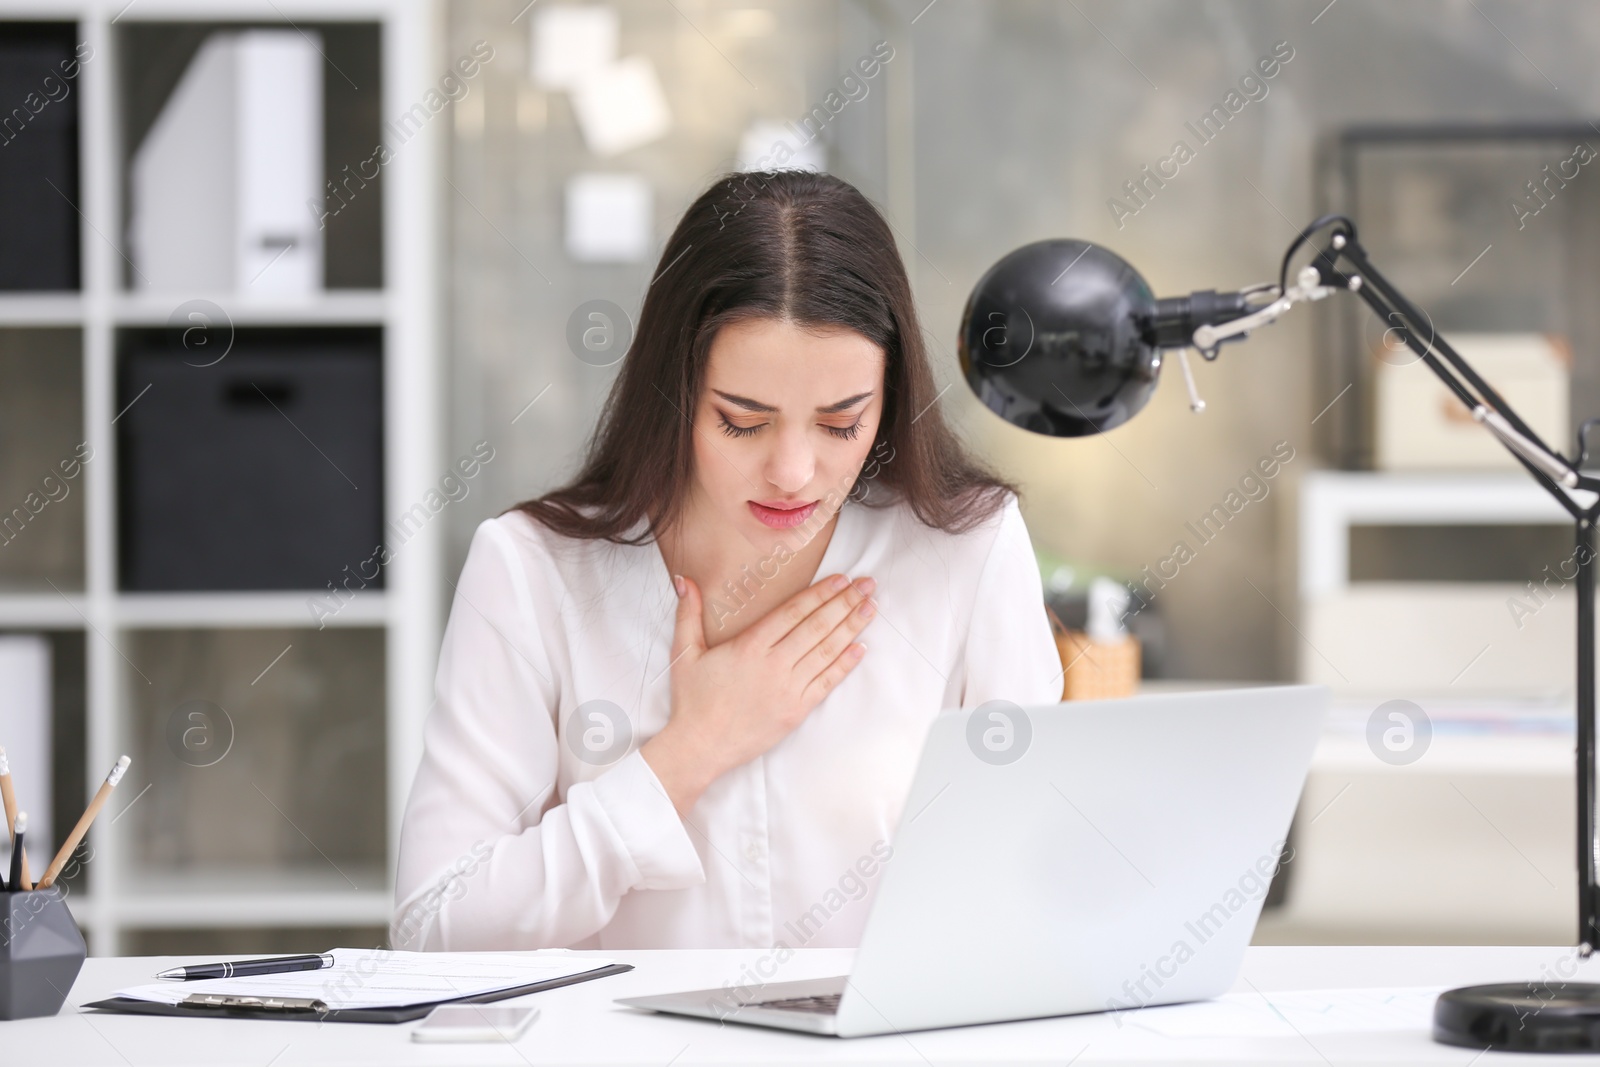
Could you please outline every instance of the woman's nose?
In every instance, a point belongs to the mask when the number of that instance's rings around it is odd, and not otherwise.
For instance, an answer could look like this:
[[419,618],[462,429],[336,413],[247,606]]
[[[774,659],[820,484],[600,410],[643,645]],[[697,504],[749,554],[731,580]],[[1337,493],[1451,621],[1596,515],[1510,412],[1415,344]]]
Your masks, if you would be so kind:
[[799,431],[775,433],[774,451],[769,455],[766,465],[765,478],[776,488],[785,493],[796,493],[808,485],[814,476],[815,462],[813,452],[803,433]]

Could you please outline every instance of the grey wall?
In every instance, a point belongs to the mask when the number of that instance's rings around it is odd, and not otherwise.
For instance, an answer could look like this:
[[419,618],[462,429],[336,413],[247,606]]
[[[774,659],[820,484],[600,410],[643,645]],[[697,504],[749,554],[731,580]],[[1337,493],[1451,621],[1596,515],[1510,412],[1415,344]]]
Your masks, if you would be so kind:
[[[884,207],[900,239],[942,378],[952,384],[942,403],[971,443],[1026,489],[1025,509],[1036,545],[1083,564],[1135,574],[1168,554],[1183,531],[1280,440],[1297,450],[1268,499],[1251,505],[1170,582],[1158,601],[1172,632],[1171,673],[1195,678],[1284,678],[1294,669],[1292,480],[1318,463],[1314,419],[1340,388],[1314,371],[1312,319],[1290,318],[1197,370],[1209,411],[1190,415],[1175,366],[1142,417],[1102,438],[1053,442],[1009,428],[979,408],[958,380],[954,329],[971,285],[996,258],[1031,239],[1071,235],[1103,243],[1136,264],[1160,295],[1268,280],[1291,236],[1316,212],[1314,159],[1318,141],[1351,122],[1582,120],[1600,112],[1598,10],[1588,3],[1430,2],[1112,2],[1108,0],[783,3],[623,1],[623,53],[648,52],[661,72],[678,125],[671,137],[606,162],[586,154],[564,97],[534,91],[527,73],[528,26],[522,0],[457,0],[449,5],[443,67],[483,37],[497,49],[471,95],[439,118],[452,124],[447,196],[451,457],[487,438],[498,454],[450,516],[454,573],[476,521],[557,483],[572,470],[613,370],[589,367],[566,351],[565,320],[582,301],[602,296],[636,312],[650,268],[584,268],[565,262],[560,240],[562,182],[577,169],[645,172],[655,182],[658,243],[693,196],[732,159],[740,132],[753,117],[794,118],[817,102],[847,63],[885,37],[897,52],[867,99],[840,114],[831,166]],[[1283,40],[1294,58],[1205,146],[1184,127],[1209,110]],[[1195,154],[1134,216],[1115,221],[1106,201],[1183,138]],[[755,22],[738,11],[770,10],[771,33],[745,36]]]

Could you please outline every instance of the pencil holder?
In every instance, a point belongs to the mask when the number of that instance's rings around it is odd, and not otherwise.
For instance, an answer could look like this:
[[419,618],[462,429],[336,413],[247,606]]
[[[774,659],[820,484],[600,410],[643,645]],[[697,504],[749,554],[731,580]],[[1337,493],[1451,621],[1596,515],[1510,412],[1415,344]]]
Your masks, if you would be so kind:
[[5,909],[0,927],[0,1021],[54,1015],[60,1010],[87,956],[84,939],[68,908],[61,887],[55,886],[45,890],[0,892],[0,908]]
[[1137,638],[1128,633],[1117,643],[1104,643],[1093,641],[1082,631],[1066,630],[1056,636],[1057,648],[1064,668],[1062,700],[1077,700],[1120,698],[1134,695],[1138,688],[1140,677],[1140,646]]

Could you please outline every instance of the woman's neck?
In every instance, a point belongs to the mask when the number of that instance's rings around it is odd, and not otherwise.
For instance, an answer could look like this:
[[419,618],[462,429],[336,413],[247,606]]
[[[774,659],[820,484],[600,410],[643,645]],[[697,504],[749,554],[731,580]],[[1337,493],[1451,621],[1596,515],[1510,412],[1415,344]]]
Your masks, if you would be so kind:
[[689,506],[657,543],[668,572],[692,578],[702,593],[704,631],[708,647],[730,639],[822,576],[817,572],[837,524],[837,514],[829,517],[825,524],[791,532],[769,546],[755,544],[720,521],[705,521],[704,512]]

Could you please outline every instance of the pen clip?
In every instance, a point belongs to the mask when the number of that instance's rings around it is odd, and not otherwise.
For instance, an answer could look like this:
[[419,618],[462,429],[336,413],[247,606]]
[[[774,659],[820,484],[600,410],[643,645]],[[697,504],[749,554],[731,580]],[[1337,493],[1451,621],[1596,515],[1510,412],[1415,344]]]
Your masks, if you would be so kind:
[[241,1008],[266,1012],[286,1012],[307,1011],[322,1014],[329,1010],[325,1002],[317,999],[266,997],[209,993],[195,993],[185,997],[181,1003],[186,1006],[216,1008]]

